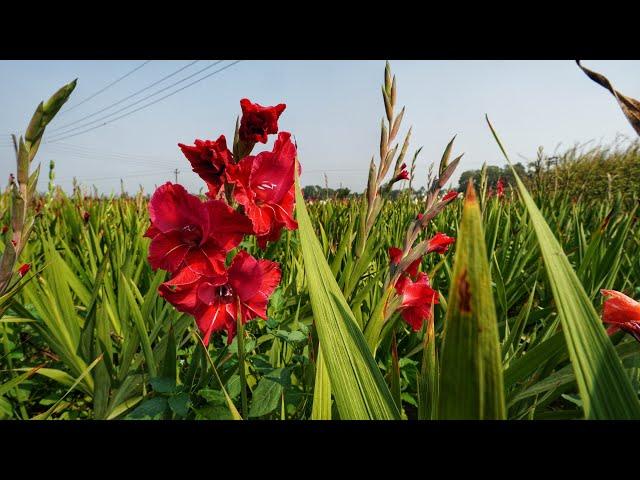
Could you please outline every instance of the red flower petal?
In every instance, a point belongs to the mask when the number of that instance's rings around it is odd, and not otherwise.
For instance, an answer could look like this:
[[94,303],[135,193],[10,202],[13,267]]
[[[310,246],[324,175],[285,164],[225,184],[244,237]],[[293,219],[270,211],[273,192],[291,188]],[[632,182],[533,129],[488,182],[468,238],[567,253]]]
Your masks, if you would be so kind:
[[252,102],[245,98],[240,101],[242,112],[242,116],[239,131],[239,136],[241,141],[251,143],[261,142],[266,144],[269,134],[274,134],[278,132],[278,127],[277,122],[281,114],[286,108],[286,104],[281,104],[271,107],[267,107],[252,103]]
[[262,273],[258,261],[244,250],[242,250],[235,256],[229,269],[229,283],[233,288],[234,292],[238,295],[242,302],[249,300],[259,291],[261,284],[261,280]]
[[211,228],[211,237],[221,249],[226,252],[231,250],[237,246],[242,240],[245,234],[249,234],[253,233],[252,224],[248,217],[234,210],[224,202],[219,200],[211,200],[205,203],[209,216]]
[[285,195],[291,188],[294,182],[295,169],[296,163],[296,149],[290,139],[290,133],[286,132],[281,132],[278,136],[273,148],[272,152],[263,152],[257,155],[254,159],[251,172],[250,185],[257,199],[264,202],[273,203],[279,203]]
[[30,263],[26,263],[26,264],[21,265],[18,270],[20,277],[23,277],[27,274],[31,267],[31,265]]
[[418,307],[412,307],[401,310],[401,315],[404,320],[411,326],[414,331],[419,331],[422,327],[424,320],[430,317],[431,311],[430,306],[420,306]]
[[203,305],[198,308],[195,314],[196,323],[203,336],[203,342],[206,346],[209,344],[211,333],[222,330],[228,324],[229,318],[225,304],[214,304],[212,305]]
[[627,296],[620,292],[613,290],[603,290],[600,292],[607,297],[604,303],[603,316],[604,323],[614,324],[619,326],[626,325],[636,322],[640,322],[640,303]]
[[159,231],[166,233],[172,230],[185,230],[192,231],[195,226],[200,230],[200,237],[203,239],[207,237],[209,232],[209,218],[207,210],[203,202],[197,197],[188,193],[181,185],[167,182],[155,191],[149,203],[149,211],[152,223]]
[[178,144],[186,158],[188,159],[192,166],[192,170],[200,176],[207,183],[209,190],[209,195],[215,197],[223,184],[227,166],[233,163],[233,158],[232,153],[228,150],[225,137],[222,135],[215,141],[209,141],[195,140],[195,146],[190,146],[182,144]]
[[428,241],[427,253],[434,252],[441,254],[444,254],[448,249],[451,244],[455,242],[455,238],[450,237],[445,234],[438,232],[433,238]]
[[294,186],[295,169],[297,164],[296,157],[296,150],[290,139],[290,134],[286,132],[280,132],[272,152],[263,152],[254,157],[249,156],[244,158],[235,166],[229,169],[228,176],[229,181],[235,184],[234,197],[237,202],[244,206],[246,215],[250,218],[253,226],[253,232],[259,237],[265,237],[258,241],[265,246],[267,239],[279,239],[279,230],[283,227],[293,230],[298,226],[293,217],[295,195]]
[[191,247],[182,240],[181,232],[175,231],[170,231],[167,233],[159,233],[153,237],[149,247],[148,260],[154,270],[160,268],[170,272],[174,272],[180,268],[185,257]]
[[213,242],[209,242],[201,247],[195,247],[190,249],[184,260],[187,267],[197,274],[206,276],[223,275],[225,272],[225,266],[226,252],[222,250]]
[[454,190],[452,190],[443,196],[442,200],[443,202],[447,202],[452,200],[458,197],[458,192]]
[[403,251],[399,248],[395,247],[388,247],[388,252],[390,259],[391,264],[395,265],[399,264],[401,260],[403,255]]
[[423,273],[419,273],[415,282],[411,281],[410,277],[404,276],[395,284],[396,292],[402,296],[402,302],[400,308],[400,312],[404,320],[416,331],[420,329],[424,320],[430,317],[432,305],[438,303],[437,292],[430,287],[427,275]]

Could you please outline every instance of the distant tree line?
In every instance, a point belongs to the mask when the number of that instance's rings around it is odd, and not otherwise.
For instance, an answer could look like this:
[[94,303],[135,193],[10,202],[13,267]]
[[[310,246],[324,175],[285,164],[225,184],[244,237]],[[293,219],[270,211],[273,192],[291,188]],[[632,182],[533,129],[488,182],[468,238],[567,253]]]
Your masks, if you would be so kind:
[[[632,203],[640,197],[640,141],[634,141],[625,145],[597,146],[588,150],[578,147],[573,147],[558,155],[548,155],[540,148],[535,159],[525,165],[521,163],[514,164],[514,168],[518,175],[532,192],[541,192],[547,194],[563,193],[577,200],[581,199],[588,200],[610,198],[620,195]],[[361,192],[351,192],[349,188],[334,189],[317,185],[303,187],[303,196],[308,200],[340,199],[360,197]],[[493,166],[485,167],[486,187],[495,191],[499,179],[502,179],[504,189],[515,188],[515,178],[509,165]],[[457,190],[464,193],[470,178],[478,189],[481,185],[482,169],[464,171],[459,178]],[[403,185],[389,193],[392,200],[409,193],[408,187]],[[426,194],[426,188],[423,186],[418,189],[411,189],[411,195],[420,198]]]
[[[502,179],[505,188],[509,185],[515,187],[515,178],[509,166],[505,164],[503,167],[493,166],[486,166],[487,188],[491,188],[495,189],[499,179]],[[465,192],[469,179],[473,179],[473,183],[477,187],[480,185],[482,169],[464,171],[460,176],[458,184],[458,191]],[[520,177],[524,180],[528,178],[528,172],[524,165],[517,163],[514,168]]]
[[349,188],[342,188],[334,189],[317,185],[308,185],[302,188],[302,192],[305,199],[310,200],[340,199],[348,198],[353,195]]

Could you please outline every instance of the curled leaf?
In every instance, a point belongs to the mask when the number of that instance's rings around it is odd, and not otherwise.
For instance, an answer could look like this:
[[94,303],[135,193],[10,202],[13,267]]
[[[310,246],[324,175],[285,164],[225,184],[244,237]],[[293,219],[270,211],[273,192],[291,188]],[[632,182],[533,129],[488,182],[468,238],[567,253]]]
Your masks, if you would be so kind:
[[615,90],[609,80],[603,75],[588,69],[580,64],[579,59],[575,62],[589,78],[611,92],[616,99],[626,117],[638,135],[640,135],[640,101],[622,94],[619,91]]

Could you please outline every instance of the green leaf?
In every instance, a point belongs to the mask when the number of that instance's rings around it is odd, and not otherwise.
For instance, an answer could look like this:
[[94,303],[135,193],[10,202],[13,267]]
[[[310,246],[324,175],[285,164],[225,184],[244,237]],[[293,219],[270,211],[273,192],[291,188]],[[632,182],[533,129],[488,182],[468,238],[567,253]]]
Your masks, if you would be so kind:
[[176,387],[176,383],[175,378],[165,377],[156,377],[149,380],[150,384],[155,392],[164,394],[173,393]]
[[313,402],[311,420],[331,420],[331,407],[332,403],[331,398],[331,384],[322,355],[322,350],[320,349],[317,356],[315,378],[313,394]]
[[586,418],[591,419],[640,419],[640,404],[627,375],[583,286],[577,276],[561,246],[553,234],[542,214],[514,169],[502,144],[487,117],[487,122],[503,154],[511,166],[521,198],[527,209],[536,234],[560,319],[569,354],[575,374]]
[[524,380],[531,375],[543,365],[545,361],[561,353],[565,350],[565,343],[562,332],[558,332],[529,350],[522,356],[509,363],[509,367],[504,371],[504,382],[505,388],[509,388],[518,382]]
[[338,410],[342,419],[399,419],[400,415],[382,375],[371,353],[351,311],[328,265],[312,226],[301,192],[298,179],[296,179],[296,209],[299,226],[299,234],[312,308],[320,343]]
[[169,406],[176,416],[183,418],[187,416],[189,408],[190,401],[188,393],[183,392],[173,396],[169,397],[168,402]]
[[167,412],[168,406],[168,400],[164,397],[153,397],[155,398],[148,399],[144,401],[124,418],[126,419],[162,419]]
[[196,338],[211,368],[224,396],[227,407],[232,419],[235,420],[242,420],[242,416],[240,415],[220,378],[220,377],[213,361],[209,353],[208,348],[204,344],[202,339],[196,331],[192,331],[192,335]]
[[41,367],[35,367],[5,383],[0,386],[0,396],[4,395],[10,391],[35,374]]
[[251,405],[249,412],[249,417],[259,417],[270,413],[277,408],[280,402],[283,390],[283,386],[280,380],[280,376],[288,369],[279,368],[274,370],[268,375],[261,378],[253,393]]
[[438,416],[442,419],[505,419],[505,408],[501,356],[495,307],[491,287],[491,278],[485,243],[480,210],[473,186],[469,182],[457,239],[452,283],[449,292],[442,353]]
[[55,411],[57,406],[62,402],[71,391],[73,391],[92,370],[103,358],[103,354],[101,354],[88,366],[74,382],[65,393],[62,397],[53,404],[50,409],[34,418],[40,420],[44,420],[48,419],[51,414]]

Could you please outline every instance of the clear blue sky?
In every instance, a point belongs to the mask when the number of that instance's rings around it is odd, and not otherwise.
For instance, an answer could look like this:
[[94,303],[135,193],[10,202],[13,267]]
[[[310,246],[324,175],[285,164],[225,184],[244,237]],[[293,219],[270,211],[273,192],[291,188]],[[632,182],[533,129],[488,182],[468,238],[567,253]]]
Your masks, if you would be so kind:
[[[172,169],[180,169],[179,180],[195,193],[202,185],[177,148],[177,142],[190,143],[196,138],[213,139],[223,132],[231,142],[240,98],[245,97],[264,105],[288,104],[280,122],[281,129],[292,132],[297,140],[303,169],[302,184],[322,184],[325,170],[331,187],[344,186],[360,191],[365,185],[369,160],[378,150],[380,121],[384,113],[380,90],[384,68],[382,61],[243,61],[155,105],[93,131],[64,140],[42,144],[36,160],[44,165],[39,186],[46,189],[48,160],[56,160],[57,183],[69,190],[74,174],[85,186],[95,184],[101,192],[119,191],[122,176],[128,191],[135,191],[141,183],[147,191],[173,177]],[[424,145],[418,164],[416,185],[424,185],[428,164],[438,160],[449,139],[457,133],[455,154],[466,152],[458,171],[479,168],[483,162],[498,165],[504,164],[483,118],[487,112],[515,161],[534,158],[539,145],[551,152],[561,143],[561,149],[579,142],[609,143],[619,134],[634,138],[635,134],[609,92],[588,79],[572,61],[390,61],[398,82],[398,103],[407,107],[403,130],[414,125],[410,151]],[[67,110],[142,63],[138,61],[0,61],[0,181],[16,169],[7,134],[24,132],[36,104],[76,76],[79,84],[65,108]],[[95,98],[59,116],[51,123],[45,141],[55,139],[53,130],[103,108],[162,78],[190,62],[186,61],[152,61]],[[584,65],[606,75],[618,90],[640,99],[640,61],[584,61]],[[199,62],[144,93],[72,127],[100,118],[209,65],[211,60]],[[219,68],[222,64],[178,85],[175,89]],[[135,106],[141,106],[174,90],[170,89]]]

